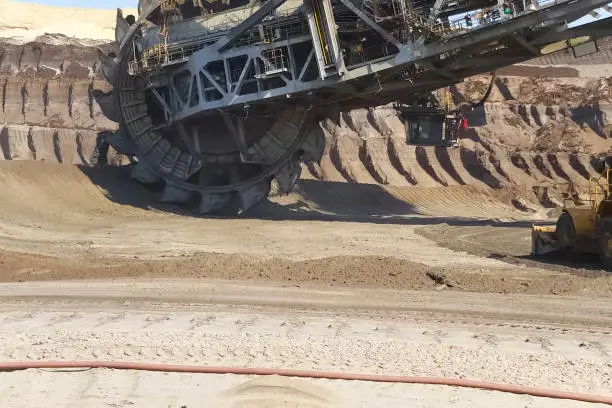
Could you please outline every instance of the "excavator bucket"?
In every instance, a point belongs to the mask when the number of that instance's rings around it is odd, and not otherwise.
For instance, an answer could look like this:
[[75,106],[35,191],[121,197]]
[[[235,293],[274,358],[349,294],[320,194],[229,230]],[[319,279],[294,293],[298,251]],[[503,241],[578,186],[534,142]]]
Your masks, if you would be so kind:
[[556,227],[553,225],[532,225],[532,248],[531,255],[534,256],[542,255],[556,251],[561,248],[556,236]]

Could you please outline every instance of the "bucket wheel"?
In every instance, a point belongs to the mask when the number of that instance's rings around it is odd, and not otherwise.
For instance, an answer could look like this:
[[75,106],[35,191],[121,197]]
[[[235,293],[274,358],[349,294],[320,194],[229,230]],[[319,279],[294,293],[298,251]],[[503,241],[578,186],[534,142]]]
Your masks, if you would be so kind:
[[290,192],[300,177],[301,162],[320,161],[326,141],[312,111],[297,105],[268,106],[260,105],[245,113],[244,108],[226,107],[212,114],[173,122],[168,121],[144,78],[129,73],[129,62],[135,49],[142,51],[140,21],[148,16],[144,14],[133,24],[117,10],[116,39],[121,46],[117,56],[100,52],[101,72],[114,89],[108,93],[94,90],[94,96],[104,115],[118,124],[118,131],[102,133],[101,137],[119,152],[135,159],[132,177],[143,184],[164,184],[161,201],[180,204],[198,202],[199,212],[204,214],[222,211],[240,214],[268,197],[272,181],[276,180],[280,194]]

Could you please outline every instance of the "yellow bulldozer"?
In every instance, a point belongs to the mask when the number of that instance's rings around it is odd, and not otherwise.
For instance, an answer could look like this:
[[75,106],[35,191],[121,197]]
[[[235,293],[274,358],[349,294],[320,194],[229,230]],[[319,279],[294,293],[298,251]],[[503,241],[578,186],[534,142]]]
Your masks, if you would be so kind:
[[532,225],[532,256],[538,256],[554,252],[560,252],[576,254],[597,254],[606,270],[612,270],[612,207],[611,186],[612,156],[608,156],[599,160],[598,169],[600,177],[592,177],[589,181],[589,199],[585,200],[578,204],[573,201],[566,201],[562,212],[555,225]]

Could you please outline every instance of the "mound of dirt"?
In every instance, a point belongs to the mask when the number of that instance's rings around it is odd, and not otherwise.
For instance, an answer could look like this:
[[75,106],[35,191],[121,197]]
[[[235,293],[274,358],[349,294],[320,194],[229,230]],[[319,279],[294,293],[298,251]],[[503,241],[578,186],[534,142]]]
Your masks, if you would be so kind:
[[582,136],[583,130],[578,124],[564,117],[563,119],[554,123],[548,123],[537,130],[532,145],[533,150],[537,152],[542,152],[555,153],[560,152],[583,153],[589,153],[591,150],[591,146],[586,144]]
[[580,295],[586,293],[593,296],[610,296],[612,292],[612,278],[603,276],[597,278],[567,275],[545,275],[513,279],[489,269],[488,273],[469,271],[458,268],[438,268],[391,257],[334,257],[323,259],[303,261],[291,261],[282,259],[256,260],[234,255],[212,254],[202,254],[180,259],[169,259],[161,261],[113,261],[71,260],[35,255],[0,251],[0,282],[94,279],[102,276],[108,279],[119,278],[181,278],[196,279],[200,278],[249,281],[265,281],[282,282],[294,286],[373,288],[383,288],[399,290],[456,290],[465,292]]

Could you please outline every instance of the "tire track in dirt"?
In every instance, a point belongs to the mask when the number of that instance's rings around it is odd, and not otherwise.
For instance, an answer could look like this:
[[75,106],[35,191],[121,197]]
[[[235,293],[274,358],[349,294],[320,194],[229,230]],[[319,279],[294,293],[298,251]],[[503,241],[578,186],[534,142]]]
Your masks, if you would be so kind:
[[514,217],[518,214],[514,208],[500,201],[486,190],[480,187],[472,186],[454,186],[430,188],[404,188],[389,186],[384,188],[403,202],[410,203],[414,208],[418,209],[420,214],[434,216],[444,216],[449,213],[460,215],[462,217],[480,217],[485,213],[493,214],[497,217]]
[[[604,299],[581,299],[547,296],[537,299],[521,296],[484,296],[474,293],[460,294],[431,292],[406,296],[395,292],[368,290],[365,302],[358,300],[367,292],[306,290],[295,288],[234,286],[225,283],[211,284],[207,287],[175,282],[165,295],[158,291],[163,285],[150,284],[154,289],[148,292],[143,283],[126,283],[134,294],[116,288],[122,281],[111,284],[121,296],[108,298],[113,290],[90,287],[88,295],[70,282],[68,291],[80,296],[63,298],[56,295],[67,290],[57,283],[55,290],[47,283],[35,290],[44,295],[24,298],[18,303],[11,297],[2,297],[2,314],[12,319],[0,329],[1,357],[8,360],[79,359],[90,360],[155,361],[182,364],[206,364],[227,366],[292,367],[320,370],[347,370],[368,373],[403,373],[407,375],[445,375],[446,370],[454,370],[455,375],[562,389],[575,388],[577,382],[590,391],[606,389],[609,358],[612,342],[607,305]],[[215,299],[237,294],[249,302],[234,301],[230,304],[217,304]],[[567,374],[568,365],[575,374],[568,383]],[[117,308],[124,309],[127,301],[130,311],[117,314]],[[599,317],[591,313],[599,308],[602,313]],[[34,310],[28,318],[23,311]]]

